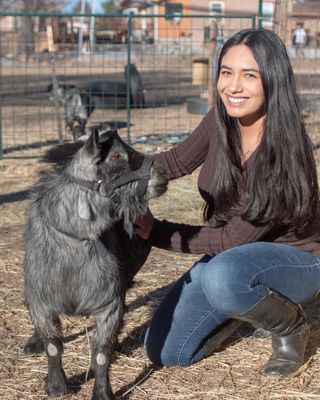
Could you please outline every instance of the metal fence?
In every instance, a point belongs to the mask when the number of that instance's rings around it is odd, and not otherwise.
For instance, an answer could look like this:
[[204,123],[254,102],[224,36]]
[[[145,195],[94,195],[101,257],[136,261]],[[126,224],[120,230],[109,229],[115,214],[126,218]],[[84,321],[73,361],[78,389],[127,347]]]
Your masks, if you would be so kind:
[[[1,31],[0,43],[1,47],[1,132],[3,157],[33,156],[42,153],[39,147],[61,140],[70,140],[71,136],[65,126],[65,108],[61,106],[57,109],[49,86],[55,79],[59,85],[72,85],[88,94],[96,107],[87,122],[87,126],[115,127],[129,141],[136,144],[144,144],[147,152],[155,150],[160,143],[170,145],[189,133],[196,125],[207,105],[213,64],[212,60],[215,55],[211,39],[214,34],[220,43],[223,38],[242,28],[254,26],[255,16],[232,17],[221,16],[212,30],[212,17],[208,15],[185,16],[137,15],[94,15],[94,28],[91,16],[76,14],[57,15],[43,14],[2,14],[2,18],[11,19],[13,30]],[[49,52],[46,28],[49,24],[53,28],[54,52]]]
[[[221,15],[214,18],[210,15],[120,15],[42,14],[0,14],[0,48],[1,52],[0,101],[0,158],[38,156],[43,152],[42,147],[62,140],[71,140],[71,135],[65,125],[66,107],[58,104],[57,92],[51,89],[57,85],[78,90],[83,95],[88,95],[91,103],[95,107],[87,122],[87,127],[94,126],[117,128],[121,136],[147,152],[171,146],[190,133],[198,123],[210,105],[217,55],[224,40],[238,30],[255,26],[257,17],[252,15],[243,16]],[[315,80],[318,76],[318,57],[316,48],[311,70],[308,57],[297,58],[291,53],[297,69],[302,68],[301,83],[307,94],[316,87]],[[50,51],[48,39],[48,26],[53,30],[54,52]]]

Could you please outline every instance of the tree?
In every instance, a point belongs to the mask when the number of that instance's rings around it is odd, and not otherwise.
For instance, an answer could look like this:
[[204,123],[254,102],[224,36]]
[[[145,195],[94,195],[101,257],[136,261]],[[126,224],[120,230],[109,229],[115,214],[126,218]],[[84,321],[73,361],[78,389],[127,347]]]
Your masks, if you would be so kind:
[[[18,42],[18,54],[23,55],[28,59],[34,52],[35,48],[35,25],[36,17],[28,16],[19,17]],[[66,0],[19,0],[12,3],[12,8],[16,11],[26,13],[49,12],[60,11],[61,9],[67,2]]]
[[[106,14],[111,13],[115,13],[119,12],[119,6],[112,0],[105,0],[101,5],[103,9]],[[117,3],[119,3],[118,1]]]
[[10,0],[0,0],[0,12],[7,12],[12,11],[12,1]]
[[[82,0],[80,0],[73,6],[72,11],[72,12],[76,13],[80,13],[81,12],[82,4]],[[91,7],[90,3],[87,1],[85,1],[85,11],[83,11],[87,14],[90,14],[92,10]]]

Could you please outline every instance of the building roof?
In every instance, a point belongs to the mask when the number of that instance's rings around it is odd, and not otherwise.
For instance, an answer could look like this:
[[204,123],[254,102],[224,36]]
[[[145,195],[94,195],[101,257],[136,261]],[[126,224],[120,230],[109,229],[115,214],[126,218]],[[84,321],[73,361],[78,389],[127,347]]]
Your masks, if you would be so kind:
[[306,1],[293,4],[291,16],[298,17],[319,17],[320,15],[320,1],[318,0],[319,1],[313,0],[315,1]]
[[132,8],[137,8],[139,9],[149,7],[151,6],[152,2],[147,0],[123,0],[118,3],[120,3],[120,7],[121,9]]

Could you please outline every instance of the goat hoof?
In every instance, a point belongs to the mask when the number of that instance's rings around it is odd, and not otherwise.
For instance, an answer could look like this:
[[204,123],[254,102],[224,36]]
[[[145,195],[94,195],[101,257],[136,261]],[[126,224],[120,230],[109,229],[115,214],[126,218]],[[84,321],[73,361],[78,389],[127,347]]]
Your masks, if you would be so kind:
[[45,350],[44,342],[42,340],[39,336],[35,335],[32,335],[28,340],[25,346],[24,347],[24,353],[28,355],[33,355],[43,353]]
[[62,397],[67,395],[70,393],[65,382],[55,382],[53,383],[47,383],[45,389],[46,392],[49,397]]
[[102,388],[96,389],[94,387],[91,400],[116,400],[116,399],[112,393],[111,390],[107,390],[106,388]]

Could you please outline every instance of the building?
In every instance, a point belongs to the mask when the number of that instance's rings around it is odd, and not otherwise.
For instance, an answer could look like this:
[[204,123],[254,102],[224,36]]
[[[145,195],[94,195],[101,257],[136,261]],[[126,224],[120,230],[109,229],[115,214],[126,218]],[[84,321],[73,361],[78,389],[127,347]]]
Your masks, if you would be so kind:
[[[153,24],[149,24],[148,29],[152,27],[154,39],[158,40],[179,39],[192,37],[195,42],[210,40],[210,30],[212,19],[210,16],[217,17],[220,26],[224,26],[224,32],[239,30],[243,27],[247,27],[252,25],[251,19],[239,19],[247,15],[257,15],[259,10],[259,0],[244,0],[240,2],[235,0],[214,1],[210,0],[155,0],[151,1],[123,0],[120,4],[120,9],[125,12],[141,13],[161,15],[165,16]],[[264,26],[272,28],[276,0],[263,1]],[[206,15],[209,17],[205,22],[200,18],[189,18],[187,17],[193,15]],[[226,18],[220,19],[219,15],[226,15],[226,14],[240,17],[231,19]],[[187,18],[180,18],[182,15]],[[138,23],[135,27],[138,28]],[[148,35],[151,35],[149,30]]]

